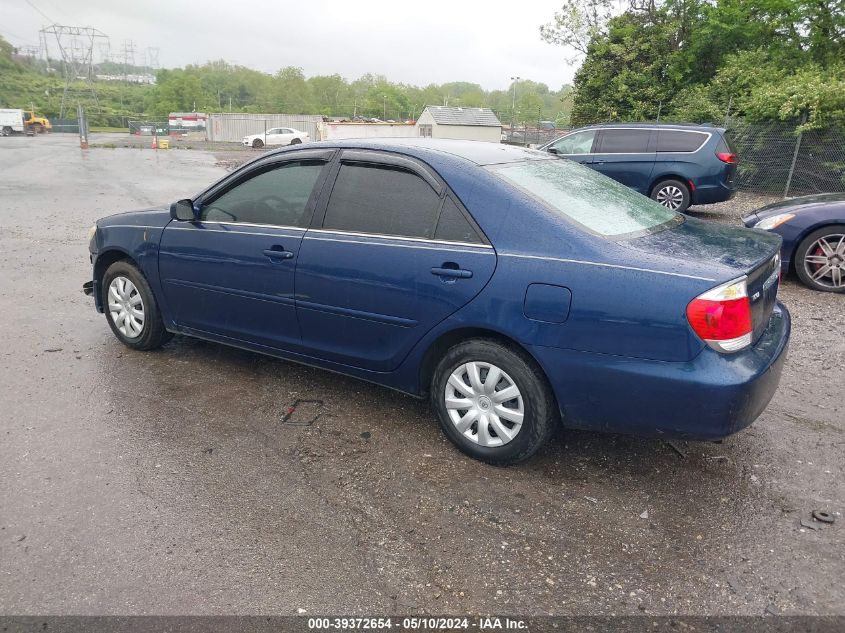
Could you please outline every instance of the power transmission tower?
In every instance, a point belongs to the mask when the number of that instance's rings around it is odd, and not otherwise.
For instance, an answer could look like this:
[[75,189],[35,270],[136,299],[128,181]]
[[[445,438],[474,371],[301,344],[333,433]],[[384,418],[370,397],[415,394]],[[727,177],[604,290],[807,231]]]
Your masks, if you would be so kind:
[[159,69],[159,53],[160,49],[157,47],[147,47],[145,53],[146,61],[146,65],[149,70],[153,72]]
[[124,82],[128,82],[129,68],[130,66],[134,67],[135,63],[135,43],[131,40],[124,40],[123,45],[124,80]]
[[[97,29],[89,27],[78,27],[54,24],[40,30],[46,48],[47,40],[54,37],[61,55],[63,72],[65,82],[60,111],[60,118],[64,118],[66,106],[69,107],[69,97],[73,92],[72,83],[81,80],[87,85],[85,91],[89,91],[96,105],[99,106],[93,79],[93,54],[95,43],[104,39],[108,41],[108,36]],[[49,60],[49,51],[45,50],[45,54]]]

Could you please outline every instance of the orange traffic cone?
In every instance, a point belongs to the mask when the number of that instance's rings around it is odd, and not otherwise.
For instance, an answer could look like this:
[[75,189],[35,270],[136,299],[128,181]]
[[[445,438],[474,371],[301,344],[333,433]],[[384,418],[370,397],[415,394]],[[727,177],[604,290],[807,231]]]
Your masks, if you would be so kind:
[[152,141],[151,148],[153,149],[157,149],[158,147],[157,140],[157,136],[154,135]]

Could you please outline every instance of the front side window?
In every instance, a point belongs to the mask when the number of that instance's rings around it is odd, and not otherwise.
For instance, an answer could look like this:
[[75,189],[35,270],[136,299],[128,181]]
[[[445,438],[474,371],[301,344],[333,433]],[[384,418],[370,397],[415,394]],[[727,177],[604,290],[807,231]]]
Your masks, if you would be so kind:
[[393,236],[431,238],[440,201],[439,195],[420,177],[408,171],[389,166],[353,164],[342,164],[329,200],[323,225],[324,229]]
[[573,221],[595,234],[606,237],[620,237],[653,232],[683,221],[682,216],[666,208],[654,201],[599,173],[572,161],[551,159],[529,161],[489,167],[492,172],[541,202],[553,213]]
[[645,129],[607,129],[603,131],[599,149],[596,153],[644,153],[648,151],[649,142],[651,134],[651,130]]
[[305,217],[309,199],[325,163],[321,161],[301,161],[272,168],[252,177],[224,193],[203,207],[201,213],[201,221],[233,222],[281,226],[306,227],[311,217]]
[[269,130],[266,132],[268,135],[275,135],[281,133],[281,130],[278,128],[274,128]]
[[569,135],[552,144],[550,148],[556,150],[557,153],[570,155],[577,154],[586,154],[591,153],[596,131],[590,130]]

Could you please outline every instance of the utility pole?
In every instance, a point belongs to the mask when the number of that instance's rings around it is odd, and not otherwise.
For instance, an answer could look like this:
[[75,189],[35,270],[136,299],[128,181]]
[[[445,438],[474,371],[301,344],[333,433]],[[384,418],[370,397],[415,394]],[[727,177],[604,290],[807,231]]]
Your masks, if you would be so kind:
[[387,95],[383,95],[383,121],[386,120],[386,105]]
[[511,131],[514,127],[515,117],[515,104],[516,88],[516,84],[520,79],[519,75],[515,77],[511,77],[512,85],[512,110]]

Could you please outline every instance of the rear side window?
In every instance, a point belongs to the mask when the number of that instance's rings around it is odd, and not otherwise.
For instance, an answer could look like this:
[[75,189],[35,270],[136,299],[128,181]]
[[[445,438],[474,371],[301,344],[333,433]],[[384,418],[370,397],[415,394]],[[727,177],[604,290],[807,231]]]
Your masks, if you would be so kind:
[[651,130],[635,129],[605,129],[602,134],[598,153],[644,153],[648,151]]
[[707,139],[707,134],[699,132],[691,132],[675,130],[657,130],[657,152],[695,152],[702,146]]
[[452,199],[447,197],[444,202],[443,208],[440,216],[435,234],[435,239],[439,240],[472,243],[482,243],[475,230]]
[[394,236],[425,238],[433,238],[435,220],[440,204],[440,197],[422,178],[410,172],[390,166],[343,164],[333,188],[326,212],[323,228],[334,230]]

